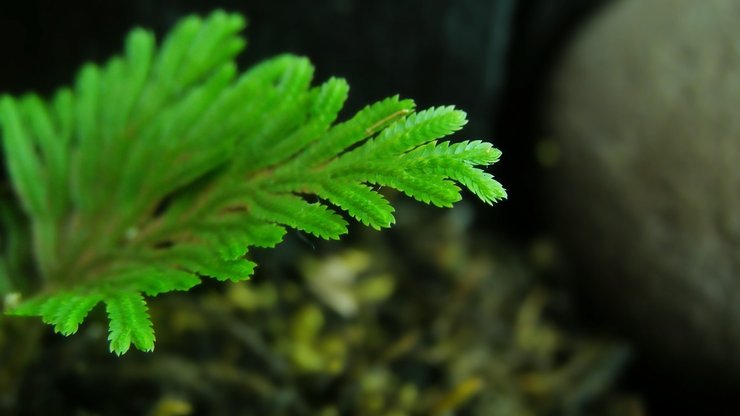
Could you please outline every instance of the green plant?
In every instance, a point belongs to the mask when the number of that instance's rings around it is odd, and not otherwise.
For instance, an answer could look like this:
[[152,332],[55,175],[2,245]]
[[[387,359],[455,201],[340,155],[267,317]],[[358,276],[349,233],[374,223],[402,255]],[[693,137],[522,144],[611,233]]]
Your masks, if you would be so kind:
[[157,51],[153,34],[137,28],[127,38],[124,56],[111,58],[104,66],[84,65],[73,88],[63,88],[47,102],[32,94],[19,98],[4,96],[0,101],[0,117],[5,163],[17,200],[4,198],[0,209],[4,252],[0,264],[0,290],[20,292],[28,298],[8,309],[9,314],[39,316],[61,334],[73,334],[96,304],[104,303],[110,322],[110,350],[120,355],[133,343],[139,350],[152,351],[155,338],[144,297],[194,287],[205,277],[238,282],[251,276],[256,264],[244,257],[249,247],[275,247],[290,227],[326,239],[336,239],[347,231],[347,221],[327,205],[337,206],[362,223],[379,230],[394,223],[393,208],[375,187],[392,187],[420,201],[447,208],[460,199],[459,182],[488,204],[505,197],[505,189],[480,167],[494,163],[501,153],[483,141],[438,142],[466,124],[465,113],[448,106],[415,112],[413,101],[391,97],[366,107],[345,122],[334,122],[348,94],[348,84],[337,77],[311,88],[313,68],[307,59],[289,55],[277,56],[239,75],[234,59],[246,44],[238,34],[246,24],[240,16],[219,11],[204,19],[192,16],[181,21]]

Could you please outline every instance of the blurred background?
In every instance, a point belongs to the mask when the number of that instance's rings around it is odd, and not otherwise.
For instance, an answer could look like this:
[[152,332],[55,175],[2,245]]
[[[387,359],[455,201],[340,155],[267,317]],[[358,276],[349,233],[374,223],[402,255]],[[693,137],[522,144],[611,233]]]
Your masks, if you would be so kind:
[[734,166],[740,151],[740,125],[735,114],[740,97],[740,4],[732,0],[563,0],[357,1],[122,0],[62,2],[29,0],[0,2],[0,93],[38,92],[48,94],[71,81],[82,62],[101,62],[120,51],[125,34],[136,25],[153,29],[160,37],[181,17],[220,8],[247,15],[249,45],[240,62],[243,68],[285,51],[309,57],[316,67],[317,83],[333,75],[346,78],[352,88],[344,117],[369,103],[394,94],[415,99],[419,108],[451,103],[468,112],[470,123],[457,137],[491,140],[504,156],[490,171],[509,191],[509,199],[490,208],[469,198],[452,210],[433,210],[396,197],[398,226],[382,234],[356,227],[342,243],[314,241],[293,233],[278,249],[255,253],[261,268],[251,282],[235,285],[205,284],[190,293],[165,295],[150,303],[157,333],[156,353],[131,352],[119,359],[107,352],[104,315],[100,309],[78,335],[65,340],[34,321],[3,318],[0,339],[0,414],[64,414],[427,415],[652,415],[713,414],[729,404],[740,383],[740,263],[740,174]]

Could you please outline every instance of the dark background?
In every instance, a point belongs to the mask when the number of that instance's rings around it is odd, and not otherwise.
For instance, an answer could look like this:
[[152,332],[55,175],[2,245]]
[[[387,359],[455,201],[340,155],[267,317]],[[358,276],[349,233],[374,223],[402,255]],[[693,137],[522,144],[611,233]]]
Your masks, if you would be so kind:
[[276,54],[287,52],[308,56],[317,67],[316,78],[321,81],[332,75],[346,77],[352,89],[346,111],[351,112],[372,101],[396,94],[415,99],[419,107],[453,104],[468,112],[470,121],[463,133],[465,137],[489,139],[504,152],[503,160],[495,167],[494,173],[509,191],[510,199],[495,210],[495,218],[487,211],[483,221],[500,229],[505,229],[520,241],[525,241],[540,228],[541,215],[535,199],[536,171],[530,143],[537,134],[536,115],[538,98],[558,50],[578,24],[604,0],[486,0],[436,1],[404,0],[400,1],[306,0],[250,1],[124,0],[64,2],[32,0],[0,2],[0,48],[3,58],[0,68],[0,91],[16,94],[31,90],[48,94],[72,80],[78,67],[85,61],[101,62],[121,49],[123,36],[134,26],[150,27],[160,36],[183,15],[208,12],[216,8],[240,12],[249,18],[246,33],[250,43],[241,63],[245,66]]
[[[546,228],[538,185],[542,173],[534,159],[533,145],[539,134],[538,116],[548,77],[561,49],[580,24],[608,0],[471,0],[449,1],[396,0],[376,1],[329,0],[323,1],[297,0],[268,1],[122,0],[65,2],[30,0],[0,2],[0,92],[16,94],[32,91],[48,94],[72,80],[83,61],[102,61],[120,50],[123,37],[134,25],[152,28],[160,37],[183,15],[208,12],[217,7],[247,15],[249,45],[241,60],[244,67],[272,55],[287,52],[308,56],[317,68],[316,77],[318,82],[332,75],[345,77],[352,88],[346,110],[348,114],[371,102],[393,94],[414,98],[420,108],[451,103],[467,111],[470,121],[462,136],[490,140],[503,151],[503,160],[491,170],[508,189],[510,200],[478,214],[480,225],[524,246]],[[651,412],[673,414],[670,383],[640,369],[632,369],[623,383],[646,394]]]

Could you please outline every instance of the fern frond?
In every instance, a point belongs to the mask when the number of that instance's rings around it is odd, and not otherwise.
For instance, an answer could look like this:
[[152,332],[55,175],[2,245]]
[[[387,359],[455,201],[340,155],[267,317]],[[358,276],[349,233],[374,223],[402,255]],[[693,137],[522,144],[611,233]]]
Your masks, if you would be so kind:
[[0,121],[3,127],[3,142],[6,161],[9,172],[13,179],[16,192],[25,210],[34,217],[48,219],[49,215],[48,206],[46,199],[48,191],[46,178],[42,168],[42,163],[33,148],[39,143],[29,139],[26,123],[22,121],[20,112],[17,103],[11,98],[6,96],[0,99]]
[[131,344],[143,351],[153,351],[155,338],[153,327],[144,298],[140,293],[121,291],[106,298],[106,309],[110,322],[109,334],[110,350],[119,356],[129,350]]
[[467,122],[465,113],[451,106],[428,109],[408,116],[395,122],[383,131],[374,139],[370,141],[357,151],[361,154],[396,154],[410,150],[429,141],[450,135],[463,127]]
[[250,165],[252,170],[271,165],[285,160],[298,153],[311,143],[319,138],[335,120],[347,97],[349,87],[343,79],[332,78],[315,90],[309,105],[309,112],[305,121],[302,126],[283,138],[279,138],[272,144],[270,153],[261,158],[255,158]]
[[98,285],[106,292],[130,291],[137,292],[141,292],[149,296],[155,296],[159,294],[174,291],[186,291],[201,283],[201,279],[192,272],[174,268],[161,266],[157,266],[155,261],[151,261],[146,264],[142,264],[137,267],[133,267],[129,270],[118,271],[114,274],[110,274],[105,285]]
[[389,227],[396,221],[392,214],[394,209],[386,199],[366,185],[347,181],[336,181],[330,180],[322,183],[320,189],[317,189],[316,194],[322,198],[331,202],[344,210],[357,220],[364,224],[372,227],[377,230]]
[[64,297],[54,297],[49,299],[41,308],[41,312],[43,322],[54,326],[54,330],[64,335],[74,334],[87,315],[103,298],[98,294],[84,296],[72,293]]
[[291,194],[277,194],[266,192],[256,191],[245,201],[249,207],[251,213],[258,219],[284,225],[310,233],[320,238],[331,239],[336,239],[347,232],[347,222],[341,217],[321,203],[310,203],[299,197]]
[[502,154],[489,143],[479,141],[465,142],[450,145],[448,142],[439,143],[433,142],[405,154],[401,163],[409,169],[419,171],[425,174],[433,174],[442,175],[458,182],[467,188],[484,202],[490,204],[506,197],[506,193],[504,189],[491,175],[476,167],[476,165],[487,165],[495,163]]
[[[73,87],[61,89],[49,102],[34,96],[0,98],[0,125],[8,175],[31,225],[33,252],[44,286],[9,313],[37,316],[66,336],[75,332],[95,305],[104,303],[110,322],[110,350],[123,355],[132,345],[145,352],[154,348],[154,333],[144,297],[191,289],[204,277],[241,282],[252,275],[257,264],[246,258],[251,247],[275,247],[290,227],[325,239],[337,239],[348,230],[348,222],[340,212],[378,230],[394,224],[393,207],[373,186],[394,188],[419,201],[448,208],[461,199],[461,184],[488,204],[506,197],[504,189],[483,168],[496,162],[501,153],[483,141],[438,142],[465,126],[465,113],[452,107],[438,107],[414,113],[414,102],[394,96],[367,106],[346,121],[336,122],[350,89],[345,81],[336,77],[312,87],[314,68],[306,58],[281,54],[239,75],[234,58],[246,43],[238,34],[245,25],[243,17],[218,11],[205,18],[184,18],[158,48],[151,32],[136,28],[126,39],[124,54],[101,65],[87,64],[82,68]],[[0,273],[17,272],[4,257]]]
[[[251,246],[267,248],[275,247],[283,238],[286,232],[284,228],[276,224],[257,220],[254,216],[245,214],[232,214],[228,216],[215,219],[204,223],[198,227],[198,234],[218,245],[219,249],[224,251],[226,259],[233,259],[244,254],[244,248]],[[237,257],[231,254],[242,251]],[[219,242],[228,241],[228,244],[219,244]]]
[[287,171],[300,169],[302,167],[320,164],[328,160],[357,143],[374,135],[398,119],[411,112],[415,106],[412,100],[400,100],[397,95],[366,107],[349,120],[334,126],[320,142],[308,149],[282,168]]
[[452,181],[448,180],[442,175],[427,175],[404,172],[393,175],[377,175],[370,181],[372,183],[397,189],[401,191],[408,196],[413,198],[421,202],[434,205],[438,207],[450,208],[455,203],[461,200],[460,188]]

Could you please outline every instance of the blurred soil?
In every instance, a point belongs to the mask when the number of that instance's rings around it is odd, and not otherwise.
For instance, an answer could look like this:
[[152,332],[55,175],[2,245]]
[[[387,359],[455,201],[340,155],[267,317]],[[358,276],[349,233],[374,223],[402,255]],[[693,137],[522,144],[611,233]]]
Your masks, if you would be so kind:
[[33,319],[3,318],[4,331],[0,332],[0,413],[10,415],[335,415],[600,415],[640,416],[646,414],[640,398],[614,387],[631,354],[626,344],[581,330],[571,311],[571,300],[547,277],[558,262],[557,248],[543,238],[529,247],[513,247],[476,227],[476,210],[465,204],[445,212],[398,199],[397,226],[381,233],[356,227],[347,241],[327,243],[294,233],[279,248],[253,253],[260,266],[252,281],[235,284],[206,283],[192,292],[164,295],[151,302],[158,344],[152,354],[132,350],[120,359],[107,351],[105,312],[99,307],[77,335],[65,339]]

